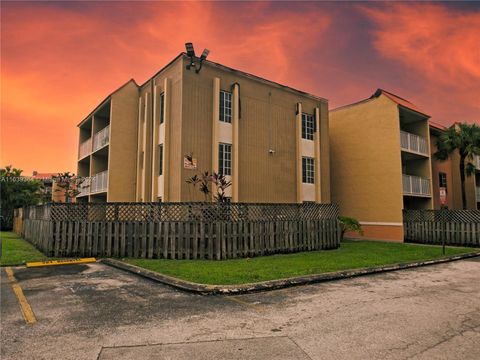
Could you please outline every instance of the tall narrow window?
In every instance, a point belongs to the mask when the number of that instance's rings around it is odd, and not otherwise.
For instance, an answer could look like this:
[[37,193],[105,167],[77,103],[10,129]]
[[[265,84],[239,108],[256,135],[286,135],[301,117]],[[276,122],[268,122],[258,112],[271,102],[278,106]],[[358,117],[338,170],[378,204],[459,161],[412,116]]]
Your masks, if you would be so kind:
[[224,122],[231,123],[232,111],[232,95],[230,92],[220,91],[220,121]]
[[163,144],[161,144],[158,146],[159,160],[159,176],[162,175],[163,175]]
[[231,156],[232,152],[231,151],[232,145],[230,144],[220,143],[219,146],[219,174],[226,175],[231,175]]
[[302,137],[303,139],[312,140],[314,139],[314,120],[313,115],[302,113]]
[[314,184],[314,158],[308,157],[302,157],[302,182],[305,183]]
[[160,123],[161,125],[164,121],[164,116],[165,102],[165,98],[164,93],[163,91],[160,95]]
[[440,172],[439,175],[439,187],[447,188],[447,174],[442,172]]

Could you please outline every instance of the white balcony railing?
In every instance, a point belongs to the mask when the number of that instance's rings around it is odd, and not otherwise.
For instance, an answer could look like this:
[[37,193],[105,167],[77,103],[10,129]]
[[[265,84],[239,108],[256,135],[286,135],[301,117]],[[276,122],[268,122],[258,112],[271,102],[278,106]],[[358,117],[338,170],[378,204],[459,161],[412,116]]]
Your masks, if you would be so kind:
[[480,155],[475,155],[474,158],[474,164],[476,169],[479,170],[480,170]]
[[109,143],[109,126],[106,126],[106,127],[96,133],[93,138],[93,151],[96,151]]
[[92,177],[90,187],[90,193],[104,192],[107,191],[108,183],[108,170],[104,171],[96,174]]
[[79,192],[77,196],[77,197],[81,196],[85,196],[89,194],[90,194],[90,188],[91,178],[87,178],[80,184],[79,184],[77,188]]
[[89,139],[83,142],[79,145],[78,158],[81,159],[86,156],[90,154],[92,149],[92,142],[90,137]]
[[423,137],[403,131],[401,131],[401,146],[402,150],[413,152],[428,156],[429,153],[426,139]]
[[416,176],[407,175],[403,174],[403,191],[404,195],[431,196],[430,184],[430,180]]

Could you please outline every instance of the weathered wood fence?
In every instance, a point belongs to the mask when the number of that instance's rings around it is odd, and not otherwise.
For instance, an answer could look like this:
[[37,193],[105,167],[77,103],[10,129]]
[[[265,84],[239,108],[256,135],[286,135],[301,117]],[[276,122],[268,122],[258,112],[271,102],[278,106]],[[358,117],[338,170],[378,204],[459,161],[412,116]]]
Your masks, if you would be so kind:
[[23,209],[23,236],[46,254],[58,257],[65,256],[93,256],[182,259],[221,259],[258,256],[271,254],[337,248],[340,243],[340,230],[338,222],[338,207],[330,204],[228,204],[194,203],[93,203],[89,204],[53,204],[36,207],[31,207]]
[[480,247],[480,210],[404,210],[403,216],[405,241],[428,244],[441,244],[461,246],[473,246]]

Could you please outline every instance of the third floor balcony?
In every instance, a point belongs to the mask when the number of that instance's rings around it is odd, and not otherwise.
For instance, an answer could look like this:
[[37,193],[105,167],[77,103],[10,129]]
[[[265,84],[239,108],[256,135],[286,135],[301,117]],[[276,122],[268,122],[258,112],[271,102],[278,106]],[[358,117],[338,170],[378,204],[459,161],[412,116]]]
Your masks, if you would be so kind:
[[90,154],[92,149],[92,143],[91,138],[90,138],[85,141],[79,144],[78,159],[81,159]]
[[403,131],[401,131],[401,150],[406,151],[427,156],[429,156],[428,144],[426,139],[424,137]]
[[96,133],[93,138],[93,152],[94,152],[105,146],[109,144],[109,125],[104,128]]

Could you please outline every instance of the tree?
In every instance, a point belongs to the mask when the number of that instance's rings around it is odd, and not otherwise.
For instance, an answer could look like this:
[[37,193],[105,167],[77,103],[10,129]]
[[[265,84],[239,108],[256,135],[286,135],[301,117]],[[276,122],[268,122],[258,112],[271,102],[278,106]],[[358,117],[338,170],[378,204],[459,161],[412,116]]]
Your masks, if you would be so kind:
[[1,226],[2,230],[10,230],[13,225],[13,215],[14,209],[26,206],[35,205],[39,204],[43,197],[43,184],[39,181],[28,178],[21,175],[22,170],[14,168],[10,165],[0,169],[0,181],[1,203]]
[[228,199],[225,193],[226,189],[231,186],[231,181],[228,181],[225,175],[216,173],[214,172],[210,175],[208,171],[201,174],[201,176],[195,175],[190,178],[186,179],[186,183],[191,184],[195,189],[197,184],[200,184],[199,190],[204,194],[205,201],[207,202],[209,196],[212,192],[211,185],[214,185],[215,193],[212,198],[217,202],[222,203],[227,202]]
[[471,176],[475,172],[474,157],[476,155],[480,155],[480,127],[474,124],[470,125],[465,123],[459,123],[453,125],[440,135],[437,142],[437,152],[433,155],[441,161],[445,161],[456,151],[458,151],[460,158],[459,170],[461,179],[462,201],[463,209],[466,209],[467,205],[466,200],[466,191],[465,186],[466,176]]
[[75,174],[68,172],[60,173],[55,177],[54,176],[54,181],[57,187],[56,192],[64,192],[64,202],[72,202],[80,192],[78,189],[84,180],[75,176]]
[[341,240],[343,240],[344,236],[344,234],[348,231],[358,232],[361,236],[364,233],[362,227],[361,229],[361,225],[357,219],[348,217],[340,216],[339,219],[341,231]]

